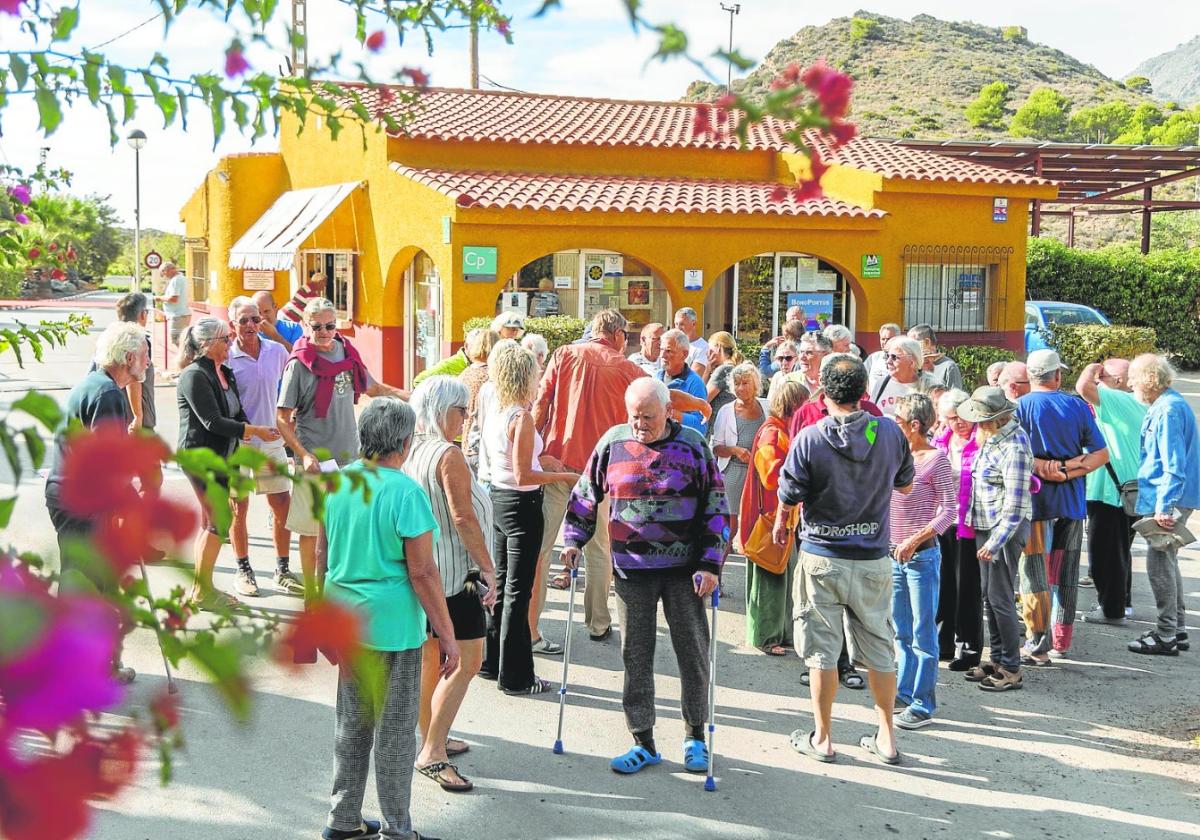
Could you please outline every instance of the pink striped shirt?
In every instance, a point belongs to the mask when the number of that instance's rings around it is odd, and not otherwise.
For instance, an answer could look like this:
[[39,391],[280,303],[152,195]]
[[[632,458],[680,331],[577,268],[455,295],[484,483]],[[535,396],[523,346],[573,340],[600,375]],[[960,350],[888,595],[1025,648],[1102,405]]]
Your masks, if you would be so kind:
[[893,490],[891,505],[890,541],[894,544],[899,544],[928,525],[932,525],[935,532],[940,534],[956,521],[956,485],[954,471],[945,453],[936,451],[917,465],[912,491],[906,495]]

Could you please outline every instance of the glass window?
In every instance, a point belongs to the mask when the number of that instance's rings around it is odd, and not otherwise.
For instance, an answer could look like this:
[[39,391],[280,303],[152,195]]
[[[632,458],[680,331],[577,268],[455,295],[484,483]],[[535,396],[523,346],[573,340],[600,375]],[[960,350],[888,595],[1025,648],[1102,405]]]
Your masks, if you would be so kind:
[[1043,315],[1048,325],[1104,325],[1104,322],[1097,313],[1090,309],[1082,307],[1042,307]]
[[442,300],[440,278],[433,261],[422,251],[414,260],[408,272],[409,292],[409,308],[413,315],[413,334],[410,345],[412,353],[409,373],[410,379],[441,361],[442,337]]
[[339,321],[350,321],[353,317],[353,296],[356,272],[356,255],[346,252],[304,251],[301,255],[301,275],[300,282],[305,282],[315,273],[323,273],[327,279],[325,295],[333,302]]
[[1038,328],[1038,319],[1037,310],[1033,307],[1026,307],[1025,314],[1025,327],[1034,329]]
[[987,303],[991,288],[989,282],[990,266],[962,264],[927,264],[907,264],[904,308],[906,324],[928,323],[939,331],[979,331],[987,328]]
[[191,301],[196,302],[208,300],[208,254],[207,250],[190,249],[189,254],[188,266],[190,270]]

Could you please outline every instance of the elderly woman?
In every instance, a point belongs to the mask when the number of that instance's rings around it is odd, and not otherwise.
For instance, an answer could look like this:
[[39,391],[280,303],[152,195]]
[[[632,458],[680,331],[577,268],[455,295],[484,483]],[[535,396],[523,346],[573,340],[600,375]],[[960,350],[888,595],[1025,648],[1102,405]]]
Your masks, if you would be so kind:
[[[600,528],[608,528],[623,638],[621,648],[625,671],[623,707],[634,745],[609,763],[613,770],[627,775],[662,762],[654,740],[655,707],[654,670],[658,610],[660,602],[670,630],[681,685],[680,704],[685,730],[682,753],[684,766],[689,772],[706,772],[709,763],[704,731],[708,693],[709,634],[704,599],[716,588],[724,554],[727,507],[717,462],[701,433],[670,419],[668,409],[671,397],[664,383],[645,376],[630,383],[624,396],[629,422],[612,428],[600,439],[569,501],[564,527],[563,562],[575,568],[584,547]],[[609,500],[608,521],[601,521],[601,505]]]
[[1195,415],[1181,394],[1172,388],[1175,372],[1164,357],[1144,353],[1130,363],[1128,381],[1136,398],[1150,407],[1141,428],[1141,462],[1138,472],[1137,515],[1153,519],[1153,526],[1141,531],[1147,542],[1146,570],[1157,608],[1157,627],[1127,645],[1130,650],[1139,654],[1174,655],[1190,647],[1186,630],[1184,592],[1178,559],[1180,541],[1173,531],[1187,522],[1190,513],[1200,506],[1200,442]]
[[[477,403],[480,389],[488,381],[488,358],[493,347],[501,339],[497,332],[489,329],[471,333],[468,337],[465,347],[470,364],[458,377],[469,391],[467,415],[461,433],[464,444],[471,439],[473,427],[479,422]],[[477,459],[477,452],[470,452],[469,455]]]
[[938,634],[936,625],[941,559],[938,537],[953,524],[957,513],[955,476],[947,455],[929,444],[928,436],[936,417],[933,402],[924,394],[910,394],[898,400],[894,417],[911,449],[915,470],[913,483],[908,494],[893,490],[891,501],[890,536],[893,582],[893,621],[897,638],[898,660],[896,708],[904,707],[895,720],[896,725],[906,729],[919,729],[931,723],[936,707],[935,695],[938,666]]
[[[214,318],[203,318],[184,330],[179,342],[178,366],[181,370],[177,388],[179,420],[178,449],[206,448],[223,458],[229,457],[241,442],[278,440],[279,432],[273,427],[249,424],[233,372],[227,363],[233,338],[226,323]],[[214,525],[203,478],[189,476],[201,507],[203,521],[194,546],[195,575],[191,595],[192,600],[202,609],[229,608],[239,603],[235,597],[214,589],[213,570],[223,541]],[[241,507],[240,516],[244,517],[248,499],[231,500],[231,504]]]
[[533,353],[537,361],[538,366],[540,370],[544,370],[549,353],[548,343],[543,336],[535,333],[527,333],[521,338],[520,342],[521,346]]
[[482,441],[490,477],[493,512],[493,556],[496,566],[498,596],[487,633],[482,676],[495,679],[505,693],[515,695],[538,694],[549,689],[551,684],[535,675],[528,613],[545,524],[543,510],[543,485],[559,482],[574,483],[579,474],[560,470],[543,470],[539,460],[544,446],[530,412],[540,374],[534,355],[514,342],[500,346],[490,357],[489,377],[495,392],[495,409],[485,418]]
[[1014,596],[1022,550],[1029,534],[1032,509],[1030,486],[1033,464],[1031,441],[1014,417],[1016,407],[999,388],[982,387],[975,390],[970,398],[958,406],[958,416],[964,421],[976,424],[977,452],[972,465],[972,494],[966,520],[975,530],[985,617],[989,628],[991,661],[967,670],[964,677],[987,691],[1000,692],[1022,688],[1020,633]]
[[972,466],[977,449],[974,425],[958,416],[958,407],[971,397],[963,390],[953,389],[943,394],[936,404],[943,431],[934,436],[934,445],[947,455],[956,485],[956,527],[940,534],[941,566],[937,619],[939,630],[939,658],[950,660],[949,670],[961,672],[979,665],[982,646],[982,600],[979,563],[977,558],[974,531],[966,519],[972,495]]
[[934,381],[931,375],[922,369],[924,356],[921,344],[914,339],[902,335],[889,340],[886,346],[884,371],[874,375],[868,387],[868,397],[887,416],[892,416],[897,398],[915,391],[928,391]]
[[[460,653],[434,553],[441,533],[428,496],[402,468],[412,448],[415,416],[411,408],[400,399],[384,398],[372,401],[357,420],[360,456],[341,471],[357,481],[345,481],[326,498],[325,528],[328,562],[325,595],[360,615],[365,662],[340,662],[335,716],[333,793],[325,839],[340,840],[380,837],[397,838],[415,837],[409,808],[422,677],[422,654],[429,626],[438,640],[430,649],[437,673],[448,681],[461,670]],[[361,808],[373,748],[376,760],[375,775],[382,822],[363,820]],[[364,503],[360,482],[370,491],[371,504]]]
[[711,335],[708,344],[706,374],[704,379],[707,390],[707,398],[712,409],[712,416],[715,417],[722,408],[734,400],[730,378],[733,368],[745,361],[730,332],[719,331]]
[[[756,433],[750,448],[749,473],[741,498],[738,536],[744,546],[759,519],[764,516],[773,524],[778,506],[778,487],[779,475],[790,445],[788,430],[791,417],[810,398],[807,389],[795,380],[783,379],[772,386],[767,399],[768,416]],[[792,643],[793,613],[792,580],[799,550],[794,543],[790,548],[788,567],[784,574],[774,574],[761,568],[748,555],[747,564],[746,623],[747,643],[774,657],[786,655]]]
[[762,389],[760,372],[754,364],[743,362],[732,369],[729,379],[733,399],[716,413],[713,425],[712,447],[722,474],[730,512],[729,525],[731,534],[737,534],[742,495],[752,455],[755,437],[769,415],[768,401],[758,396]]

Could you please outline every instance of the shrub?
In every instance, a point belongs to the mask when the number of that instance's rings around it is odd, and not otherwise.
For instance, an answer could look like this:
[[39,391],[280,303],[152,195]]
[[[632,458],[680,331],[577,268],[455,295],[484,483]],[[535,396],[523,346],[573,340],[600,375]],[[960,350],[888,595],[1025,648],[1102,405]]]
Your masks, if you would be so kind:
[[872,18],[855,17],[851,20],[850,29],[850,41],[851,45],[856,45],[865,40],[879,37],[880,31],[880,23]]
[[[568,344],[580,338],[588,322],[582,319],[569,316],[559,315],[554,316],[526,318],[525,324],[527,332],[541,335],[546,341],[551,352],[563,345]],[[464,332],[480,327],[487,327],[493,319],[487,318],[472,318],[463,323]]]
[[1157,347],[1155,329],[1143,327],[1081,325],[1053,325],[1050,330],[1052,341],[1064,363],[1071,368],[1063,373],[1064,388],[1072,387],[1079,374],[1087,365],[1111,358],[1131,359],[1140,354],[1155,351]]
[[1027,42],[1028,36],[1027,29],[1023,26],[1005,26],[1002,31],[1002,37],[1004,41],[1018,43],[1023,43]]
[[990,345],[959,345],[940,348],[944,354],[953,359],[960,367],[963,377],[964,389],[969,392],[980,386],[987,384],[986,379],[987,368],[992,364],[999,361],[1007,362],[1015,360],[1016,356],[1013,352],[1004,348]]

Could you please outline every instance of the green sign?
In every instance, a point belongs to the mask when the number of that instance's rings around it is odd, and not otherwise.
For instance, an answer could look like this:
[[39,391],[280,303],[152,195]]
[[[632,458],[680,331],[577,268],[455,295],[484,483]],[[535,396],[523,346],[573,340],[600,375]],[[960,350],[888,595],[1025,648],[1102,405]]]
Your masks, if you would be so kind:
[[861,258],[861,279],[876,279],[881,277],[882,273],[882,263],[880,255],[876,254],[864,254]]
[[464,246],[462,250],[462,267],[465,282],[492,282],[496,280],[497,262],[497,247]]

